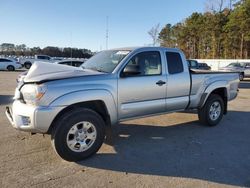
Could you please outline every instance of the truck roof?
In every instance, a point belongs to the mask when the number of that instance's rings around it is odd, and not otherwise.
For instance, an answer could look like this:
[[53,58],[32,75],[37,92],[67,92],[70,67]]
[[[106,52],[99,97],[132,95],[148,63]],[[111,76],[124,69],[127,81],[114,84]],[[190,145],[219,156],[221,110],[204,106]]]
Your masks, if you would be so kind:
[[171,51],[182,52],[177,48],[172,48],[160,47],[144,46],[142,47],[125,47],[119,48],[109,49],[112,50],[123,50],[127,51],[126,50],[130,51],[139,50],[167,50]]

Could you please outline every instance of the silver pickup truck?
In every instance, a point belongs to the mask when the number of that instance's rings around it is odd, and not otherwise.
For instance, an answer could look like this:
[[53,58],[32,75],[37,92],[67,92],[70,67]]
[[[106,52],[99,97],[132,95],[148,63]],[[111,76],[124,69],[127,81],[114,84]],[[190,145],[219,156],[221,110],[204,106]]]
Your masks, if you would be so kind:
[[198,110],[198,116],[201,123],[210,126],[216,126],[227,112],[227,102],[237,97],[239,78],[238,73],[227,73],[189,70],[184,54],[180,50],[157,47],[142,47],[140,48],[128,48],[108,50],[98,53],[87,61],[79,68],[38,62],[33,65],[23,80],[16,89],[12,107],[7,107],[6,114],[13,127],[20,130],[35,133],[50,134],[56,152],[64,159],[70,161],[76,161],[84,159],[97,152],[105,139],[105,129],[126,120],[166,113],[188,110]]

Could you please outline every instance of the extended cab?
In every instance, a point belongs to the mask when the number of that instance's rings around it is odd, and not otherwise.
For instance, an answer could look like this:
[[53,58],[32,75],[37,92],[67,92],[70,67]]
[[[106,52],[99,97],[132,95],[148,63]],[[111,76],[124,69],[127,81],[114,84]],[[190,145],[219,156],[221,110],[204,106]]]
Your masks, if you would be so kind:
[[6,114],[13,127],[20,130],[35,133],[51,134],[52,142],[56,151],[63,159],[71,161],[78,161],[90,156],[98,151],[105,139],[105,129],[125,120],[166,113],[194,109],[198,110],[198,116],[201,123],[210,126],[216,126],[227,112],[227,103],[237,97],[239,78],[238,73],[227,72],[229,73],[206,71],[190,71],[185,57],[181,50],[158,47],[142,47],[140,48],[128,48],[108,50],[98,53],[83,64],[81,68],[45,63],[35,63],[16,90],[12,107],[7,107]]

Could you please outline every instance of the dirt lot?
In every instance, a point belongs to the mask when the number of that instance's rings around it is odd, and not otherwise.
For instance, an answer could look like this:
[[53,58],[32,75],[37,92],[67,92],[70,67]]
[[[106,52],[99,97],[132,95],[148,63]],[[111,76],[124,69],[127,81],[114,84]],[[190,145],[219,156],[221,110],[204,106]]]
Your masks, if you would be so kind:
[[0,187],[94,187],[205,187],[250,186],[250,80],[245,81],[240,84],[240,90],[238,98],[229,104],[229,112],[219,126],[210,128],[199,124],[196,114],[176,113],[126,122],[115,127],[113,133],[113,145],[104,144],[98,153],[90,159],[77,163],[72,163],[64,161],[55,154],[51,146],[49,136],[32,135],[14,130],[10,125],[4,115],[5,106],[10,103],[16,84],[15,79],[18,73],[0,72]]

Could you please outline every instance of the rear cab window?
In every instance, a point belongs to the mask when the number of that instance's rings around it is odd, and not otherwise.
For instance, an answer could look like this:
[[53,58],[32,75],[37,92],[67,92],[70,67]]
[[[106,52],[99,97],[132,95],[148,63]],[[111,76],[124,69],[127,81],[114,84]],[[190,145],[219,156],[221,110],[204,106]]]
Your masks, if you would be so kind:
[[169,74],[175,74],[183,72],[184,70],[183,64],[181,56],[178,52],[165,52],[166,57],[167,61],[167,65]]

